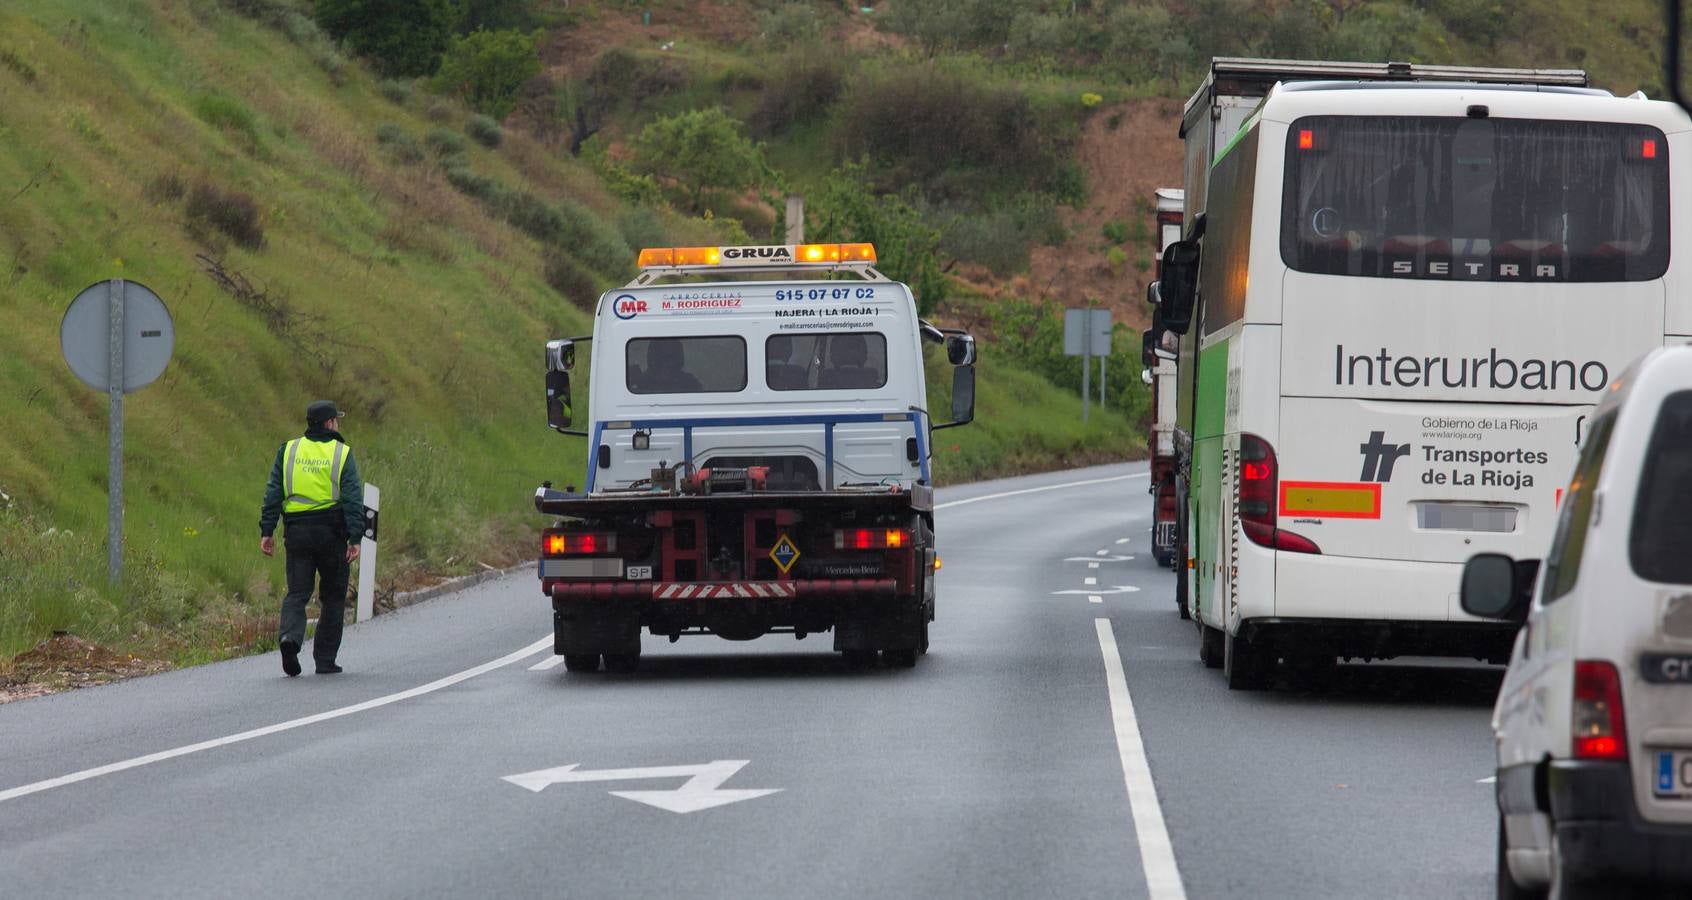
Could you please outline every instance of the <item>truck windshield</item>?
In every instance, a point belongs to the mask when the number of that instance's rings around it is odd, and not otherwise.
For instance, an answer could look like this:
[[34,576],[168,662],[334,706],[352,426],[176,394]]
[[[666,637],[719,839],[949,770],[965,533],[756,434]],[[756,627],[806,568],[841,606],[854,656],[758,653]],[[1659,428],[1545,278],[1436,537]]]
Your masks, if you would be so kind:
[[771,389],[781,391],[812,390],[879,389],[887,384],[886,336],[873,332],[853,332],[797,335],[775,335],[766,340],[766,382]]
[[1295,270],[1316,274],[1488,281],[1602,282],[1654,280],[1665,274],[1669,252],[1668,145],[1663,133],[1650,126],[1587,122],[1475,118],[1314,116],[1294,121],[1288,135],[1281,246],[1283,260]]
[[626,345],[626,383],[630,392],[637,394],[671,394],[739,392],[747,385],[746,345],[743,338],[735,336],[631,338]]

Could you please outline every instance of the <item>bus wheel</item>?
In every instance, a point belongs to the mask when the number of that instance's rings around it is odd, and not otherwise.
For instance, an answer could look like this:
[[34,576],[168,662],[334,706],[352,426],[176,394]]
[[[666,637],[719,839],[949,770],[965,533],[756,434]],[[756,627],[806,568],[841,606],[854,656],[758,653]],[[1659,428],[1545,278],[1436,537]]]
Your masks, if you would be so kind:
[[1214,669],[1222,667],[1224,662],[1224,653],[1223,644],[1224,634],[1221,630],[1202,624],[1199,625],[1200,634],[1199,657],[1202,663],[1208,668]]
[[574,673],[595,672],[599,669],[599,654],[564,654],[564,664],[566,671]]
[[1266,663],[1266,654],[1232,634],[1225,634],[1223,669],[1225,682],[1230,690],[1260,690],[1268,686],[1269,667]]

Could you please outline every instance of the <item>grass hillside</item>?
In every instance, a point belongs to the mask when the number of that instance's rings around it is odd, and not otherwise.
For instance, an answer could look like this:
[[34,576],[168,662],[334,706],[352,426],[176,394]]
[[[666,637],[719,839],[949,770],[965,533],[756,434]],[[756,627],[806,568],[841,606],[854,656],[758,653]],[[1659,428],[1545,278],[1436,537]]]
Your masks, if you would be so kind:
[[[587,307],[597,291],[628,278],[639,245],[737,240],[775,223],[758,215],[755,192],[735,201],[753,211],[690,208],[671,196],[628,191],[604,149],[573,156],[533,113],[513,112],[502,127],[424,80],[381,79],[346,46],[326,37],[296,4],[248,0],[35,0],[0,6],[0,375],[0,649],[0,662],[58,630],[182,663],[267,646],[282,578],[281,562],[257,554],[257,507],[276,445],[299,431],[305,401],[330,396],[350,411],[345,426],[367,480],[383,487],[382,583],[387,589],[528,557],[535,520],[527,498],[540,480],[577,481],[586,448],[544,428],[539,365],[543,340],[588,329]],[[60,359],[56,330],[66,304],[85,285],[117,275],[147,284],[170,304],[178,333],[174,360],[158,382],[126,399],[128,580],[116,589],[104,584],[106,398],[79,383]],[[1141,441],[1131,415],[1111,412],[1080,428],[1076,397],[989,342],[983,349],[978,426],[945,433],[937,471],[948,480],[1135,451]],[[569,15],[631,16],[625,4],[576,5]],[[771,157],[804,159],[797,140]]]

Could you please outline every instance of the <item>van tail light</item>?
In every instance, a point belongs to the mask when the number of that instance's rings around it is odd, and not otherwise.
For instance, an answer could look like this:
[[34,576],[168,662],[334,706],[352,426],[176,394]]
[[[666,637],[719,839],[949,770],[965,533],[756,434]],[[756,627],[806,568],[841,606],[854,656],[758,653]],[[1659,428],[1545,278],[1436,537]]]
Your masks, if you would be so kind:
[[1255,544],[1283,551],[1317,554],[1321,552],[1312,540],[1278,527],[1278,464],[1273,448],[1266,440],[1252,434],[1241,434],[1240,443],[1236,510],[1246,536]]
[[613,533],[582,533],[547,531],[542,533],[542,556],[549,557],[580,555],[614,554],[617,547],[617,535]]
[[876,528],[839,529],[835,533],[835,550],[875,550],[900,549],[910,546],[911,541],[908,532],[900,529]]
[[1576,759],[1627,760],[1628,754],[1619,673],[1614,664],[1607,661],[1579,660],[1575,662],[1573,706],[1571,720],[1573,755]]

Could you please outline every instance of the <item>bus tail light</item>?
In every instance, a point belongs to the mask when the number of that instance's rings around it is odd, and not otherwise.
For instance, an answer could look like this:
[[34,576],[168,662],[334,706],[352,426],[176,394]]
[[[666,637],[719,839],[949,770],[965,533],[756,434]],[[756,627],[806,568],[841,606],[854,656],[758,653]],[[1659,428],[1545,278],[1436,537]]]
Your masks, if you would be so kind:
[[1575,664],[1573,704],[1571,723],[1574,757],[1578,759],[1626,760],[1628,756],[1619,673],[1614,664],[1607,661],[1577,660]]
[[1279,527],[1277,518],[1278,466],[1273,447],[1265,440],[1252,434],[1241,434],[1240,439],[1236,509],[1245,534],[1254,544],[1291,552],[1320,554],[1319,548],[1309,539]]
[[617,535],[613,533],[580,533],[548,531],[542,534],[542,556],[551,557],[581,555],[610,554],[617,552]]

